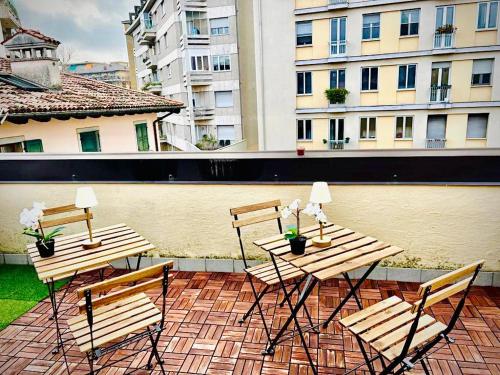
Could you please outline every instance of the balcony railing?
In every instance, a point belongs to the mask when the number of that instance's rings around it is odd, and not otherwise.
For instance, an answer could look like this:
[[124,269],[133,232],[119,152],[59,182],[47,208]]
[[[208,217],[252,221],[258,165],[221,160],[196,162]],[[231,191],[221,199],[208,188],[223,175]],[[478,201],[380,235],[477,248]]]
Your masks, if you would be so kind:
[[349,1],[347,0],[329,0],[329,4],[332,5],[348,5]]
[[443,85],[441,86],[431,86],[430,101],[431,102],[444,103],[449,102],[449,100],[451,92],[451,85]]
[[213,74],[209,71],[190,71],[186,76],[185,83],[187,84],[189,83],[194,86],[204,86],[212,84],[213,78]]
[[431,149],[441,149],[445,148],[446,140],[447,139],[426,139],[426,148]]
[[343,150],[344,148],[344,142],[343,140],[333,141],[335,140],[330,140],[329,142],[329,146],[330,150]]
[[346,53],[346,40],[342,40],[338,41],[334,41],[330,42],[330,55],[333,56],[345,55]]
[[449,48],[453,48],[454,44],[454,33],[435,33],[434,36],[434,48],[437,49]]
[[194,107],[193,112],[195,120],[206,120],[213,119],[215,115],[215,111],[214,107]]

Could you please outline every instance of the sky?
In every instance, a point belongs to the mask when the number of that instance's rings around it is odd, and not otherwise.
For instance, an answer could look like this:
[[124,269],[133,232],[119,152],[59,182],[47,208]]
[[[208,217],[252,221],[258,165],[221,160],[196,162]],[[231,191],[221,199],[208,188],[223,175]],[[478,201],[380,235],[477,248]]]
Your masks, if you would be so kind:
[[125,38],[121,21],[128,19],[128,14],[140,0],[13,0],[18,11],[23,27],[35,29],[46,35],[59,40],[66,50],[74,51],[70,62],[93,61],[103,62],[118,61],[127,61]]

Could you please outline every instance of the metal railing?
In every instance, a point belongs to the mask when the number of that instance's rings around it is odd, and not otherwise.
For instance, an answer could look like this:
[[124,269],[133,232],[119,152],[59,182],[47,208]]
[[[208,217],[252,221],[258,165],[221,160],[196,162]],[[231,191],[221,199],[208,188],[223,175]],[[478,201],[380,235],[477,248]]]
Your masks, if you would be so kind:
[[441,86],[431,86],[430,98],[430,102],[438,102],[442,103],[445,102],[449,102],[450,95],[451,91],[451,85],[443,85]]
[[435,33],[434,36],[434,48],[452,48],[454,44],[454,33]]
[[329,0],[329,4],[332,5],[339,5],[348,4],[349,1],[347,0]]
[[330,44],[330,55],[332,56],[345,55],[346,53],[346,40],[342,40],[338,41],[331,41]]
[[426,148],[431,149],[441,149],[445,148],[446,140],[447,139],[426,139]]
[[344,148],[344,142],[343,140],[339,140],[335,141],[336,140],[330,140],[329,142],[329,146],[330,150],[343,150]]

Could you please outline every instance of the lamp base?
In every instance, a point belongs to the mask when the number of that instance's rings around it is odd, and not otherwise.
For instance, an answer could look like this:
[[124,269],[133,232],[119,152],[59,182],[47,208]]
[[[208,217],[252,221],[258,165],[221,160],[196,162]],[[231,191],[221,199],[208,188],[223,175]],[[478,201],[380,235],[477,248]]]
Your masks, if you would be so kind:
[[319,236],[312,238],[312,242],[313,246],[320,247],[320,248],[327,247],[331,245],[331,238],[326,236],[322,236],[324,237],[322,238]]
[[94,240],[92,241],[88,239],[82,242],[82,245],[84,249],[93,249],[98,247],[102,245],[101,240]]

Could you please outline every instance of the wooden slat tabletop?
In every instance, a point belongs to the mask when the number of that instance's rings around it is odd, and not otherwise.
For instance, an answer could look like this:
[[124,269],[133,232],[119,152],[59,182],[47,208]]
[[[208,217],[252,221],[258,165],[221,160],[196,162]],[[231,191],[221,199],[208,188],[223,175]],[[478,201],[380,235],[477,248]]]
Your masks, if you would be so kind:
[[301,234],[307,237],[305,255],[295,255],[291,253],[288,240],[283,239],[283,235],[269,237],[255,241],[254,244],[269,252],[281,259],[299,268],[306,273],[311,274],[321,282],[335,277],[343,273],[348,272],[402,252],[401,248],[379,241],[374,238],[341,226],[329,223],[324,226],[323,233],[333,239],[330,247],[320,248],[312,245],[312,238],[319,235],[319,224],[301,229]]
[[55,238],[55,252],[54,256],[47,258],[41,258],[34,243],[27,246],[28,253],[32,260],[40,280],[46,283],[49,279],[58,280],[70,276],[76,272],[84,272],[105,267],[112,261],[136,255],[154,249],[154,246],[147,240],[125,224],[118,224],[113,226],[97,229],[93,231],[93,238],[102,240],[102,245],[93,249],[84,249],[82,245],[82,241],[88,238],[88,232],[84,232],[72,235]]

